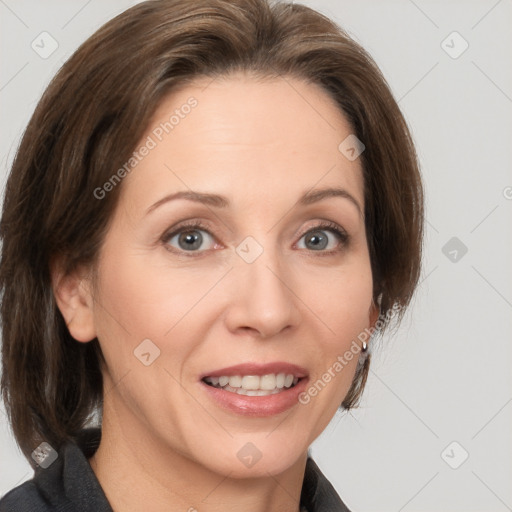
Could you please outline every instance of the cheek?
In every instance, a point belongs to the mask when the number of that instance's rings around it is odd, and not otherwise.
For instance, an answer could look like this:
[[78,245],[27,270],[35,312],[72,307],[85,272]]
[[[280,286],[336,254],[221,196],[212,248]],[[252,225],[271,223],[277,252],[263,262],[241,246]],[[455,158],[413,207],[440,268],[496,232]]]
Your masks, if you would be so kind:
[[333,329],[342,335],[345,342],[348,336],[351,340],[359,334],[364,328],[368,327],[370,319],[370,309],[372,302],[372,287],[371,274],[358,277],[352,276],[340,285],[340,290],[333,294],[332,299],[332,309],[334,325]]
[[174,294],[164,293],[165,283],[161,279],[157,279],[149,266],[139,265],[136,259],[118,259],[111,265],[106,259],[101,276],[101,289],[99,294],[97,311],[104,337],[109,338],[109,331],[122,331],[124,338],[132,338],[134,342],[139,336],[150,337],[156,335],[160,336],[167,325],[167,330],[171,326],[173,306],[172,299]]
[[319,391],[324,384],[330,390],[322,394],[325,401],[333,400],[340,403],[351,385],[360,355],[361,339],[367,339],[367,332],[370,327],[370,312],[373,288],[371,268],[369,262],[362,257],[357,265],[348,266],[331,277],[328,288],[328,292],[321,295],[315,293],[317,311],[322,312],[318,315],[323,325],[319,328],[325,335],[315,340],[319,363],[316,367],[316,374],[312,376],[311,384],[321,380],[317,387]]
[[322,318],[324,325],[320,330],[326,334],[315,340],[316,346],[315,355],[316,363],[307,388],[299,400],[310,410],[311,418],[316,418],[314,436],[319,435],[330,421],[341,405],[352,384],[360,356],[362,334],[370,328],[370,310],[372,302],[372,279],[370,267],[362,265],[356,270],[354,266],[350,271],[344,272],[331,281],[328,294],[318,300],[323,303]]
[[207,296],[209,290],[215,285],[222,273],[216,272],[202,273],[191,269],[181,270],[166,265],[162,254],[138,253],[118,245],[114,252],[113,245],[104,252],[100,268],[101,289],[97,295],[95,315],[97,334],[106,355],[110,353],[116,364],[133,365],[133,352],[144,339],[150,339],[161,351],[164,357],[172,345],[173,360],[178,361],[193,349],[194,325],[199,328],[212,306],[212,299]]
[[326,327],[325,332],[333,335],[327,337],[333,345],[340,347],[355,336],[362,330],[368,326],[370,318],[370,309],[372,304],[373,290],[372,272],[369,260],[363,253],[351,261],[347,261],[346,265],[323,275],[323,292],[316,291],[309,285],[311,289],[310,297],[315,297],[317,311],[319,311],[319,319],[324,322]]

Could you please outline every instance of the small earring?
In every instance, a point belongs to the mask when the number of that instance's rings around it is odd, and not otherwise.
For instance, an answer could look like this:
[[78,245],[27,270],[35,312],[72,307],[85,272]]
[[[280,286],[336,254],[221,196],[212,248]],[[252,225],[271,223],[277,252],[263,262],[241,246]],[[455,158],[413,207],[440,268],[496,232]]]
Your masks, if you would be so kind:
[[368,346],[366,342],[364,341],[362,341],[362,352],[367,352]]

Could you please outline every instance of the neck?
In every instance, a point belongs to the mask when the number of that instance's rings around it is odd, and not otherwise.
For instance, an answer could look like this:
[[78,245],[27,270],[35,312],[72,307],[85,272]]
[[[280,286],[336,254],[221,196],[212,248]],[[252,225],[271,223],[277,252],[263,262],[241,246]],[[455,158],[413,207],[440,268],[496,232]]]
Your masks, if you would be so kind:
[[133,417],[130,422],[109,403],[104,403],[101,441],[98,449],[89,462],[114,511],[119,512],[214,512],[233,510],[242,510],[246,512],[300,512],[299,504],[307,457],[307,451],[290,467],[280,474],[248,478],[231,478],[227,475],[216,473],[183,453],[179,453],[150,436],[142,423],[133,424]]

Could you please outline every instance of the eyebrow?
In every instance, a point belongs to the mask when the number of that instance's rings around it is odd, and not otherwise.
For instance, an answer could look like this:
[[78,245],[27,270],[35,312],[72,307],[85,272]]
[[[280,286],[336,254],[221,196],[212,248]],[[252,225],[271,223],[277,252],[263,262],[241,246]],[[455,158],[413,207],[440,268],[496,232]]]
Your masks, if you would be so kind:
[[[198,192],[196,191],[188,190],[186,191],[180,191],[163,197],[148,208],[145,215],[150,213],[162,205],[171,201],[179,199],[184,199],[204,204],[216,208],[228,208],[230,204],[229,200],[224,196],[215,194]],[[325,199],[333,197],[339,197],[349,200],[357,209],[361,217],[363,217],[362,209],[358,201],[349,192],[342,188],[332,188],[317,189],[303,193],[297,202],[298,205],[305,206],[313,204]]]

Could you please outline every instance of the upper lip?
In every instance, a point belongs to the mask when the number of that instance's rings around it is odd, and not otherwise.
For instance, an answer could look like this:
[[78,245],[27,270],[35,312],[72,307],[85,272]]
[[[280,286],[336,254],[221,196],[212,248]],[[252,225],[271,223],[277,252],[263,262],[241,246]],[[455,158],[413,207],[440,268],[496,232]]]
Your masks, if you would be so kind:
[[279,374],[277,373],[291,374],[298,378],[306,377],[308,373],[306,369],[297,365],[284,362],[274,362],[262,364],[251,362],[236,365],[204,373],[200,378],[211,377],[231,376],[240,375],[248,375],[261,376],[269,374]]

